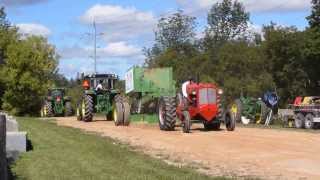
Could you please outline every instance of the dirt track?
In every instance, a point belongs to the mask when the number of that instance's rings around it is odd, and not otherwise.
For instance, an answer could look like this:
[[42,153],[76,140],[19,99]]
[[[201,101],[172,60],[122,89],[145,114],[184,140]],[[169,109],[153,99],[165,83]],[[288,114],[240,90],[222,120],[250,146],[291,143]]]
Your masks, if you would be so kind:
[[168,159],[172,162],[186,163],[197,166],[200,171],[204,171],[212,175],[218,175],[223,176],[227,175],[241,177],[258,177],[264,179],[320,179],[320,134],[315,134],[304,132],[299,132],[275,130],[247,128],[238,128],[233,132],[227,132],[226,130],[206,132],[202,130],[202,125],[194,125],[191,134],[183,134],[178,127],[176,132],[163,132],[159,130],[157,126],[138,124],[133,124],[129,127],[115,127],[113,122],[97,121],[90,123],[79,122],[74,118],[58,118],[58,125],[73,127],[100,133],[104,136],[111,137],[132,145],[153,156],[159,156]]

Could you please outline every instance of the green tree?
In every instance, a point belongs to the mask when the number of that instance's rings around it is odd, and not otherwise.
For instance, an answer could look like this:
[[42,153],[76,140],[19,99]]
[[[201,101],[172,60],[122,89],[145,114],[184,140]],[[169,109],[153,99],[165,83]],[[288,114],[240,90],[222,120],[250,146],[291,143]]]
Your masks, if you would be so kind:
[[57,63],[58,65],[57,55],[54,47],[48,44],[47,40],[41,37],[37,37],[30,37],[24,40],[18,40],[8,46],[5,56],[6,56],[5,65],[2,69],[1,74],[2,79],[6,86],[3,98],[3,108],[6,110],[18,115],[27,114],[35,114],[39,111],[43,95],[44,95],[46,91],[52,84],[52,75],[56,73]]
[[155,43],[151,49],[145,49],[146,60],[145,64],[149,67],[173,67],[174,71],[174,75],[179,83],[186,79],[189,75],[193,75],[192,69],[194,69],[190,63],[191,59],[198,54],[198,50],[194,43],[195,43],[195,26],[196,28],[195,18],[187,15],[184,15],[182,11],[178,11],[170,16],[166,17],[160,19],[157,26],[157,30],[155,32]]
[[206,28],[204,42],[204,47],[208,49],[215,48],[223,43],[227,41],[243,38],[244,33],[247,31],[249,19],[249,13],[245,11],[244,5],[236,0],[233,3],[232,0],[224,0],[220,3],[217,3],[213,5],[208,14],[207,20],[208,22],[208,27]]
[[308,91],[310,95],[315,95],[319,94],[320,90],[320,36],[320,1],[318,0],[312,0],[312,5],[313,3],[311,15],[306,18],[309,22],[310,27],[307,29],[306,34],[306,38],[305,38],[307,41],[304,53],[305,53],[306,57],[305,69],[308,74],[309,78],[309,82],[308,84],[309,86]]
[[300,32],[294,27],[280,27],[273,24],[264,27],[264,36],[265,40],[262,44],[262,47],[271,67],[271,72],[274,80],[279,94],[283,101],[292,100],[297,96],[307,95],[307,84],[309,80],[308,74],[305,70],[305,61],[306,59],[303,52],[305,45],[305,32]]
[[233,99],[237,98],[242,94],[247,96],[260,97],[264,91],[268,90],[272,90],[274,87],[273,79],[269,72],[270,68],[266,62],[263,52],[259,46],[251,46],[245,42],[230,42],[224,44],[221,48],[219,55],[220,62],[218,65],[219,72],[215,77],[219,85],[223,86],[226,95],[229,101]]
[[196,25],[195,21],[195,17],[188,16],[183,14],[183,11],[177,11],[179,12],[175,13],[168,17],[164,17],[159,20],[155,34],[156,46],[162,49],[163,50],[171,48],[177,49],[181,49],[181,45],[187,44],[191,44],[195,39],[195,29]]

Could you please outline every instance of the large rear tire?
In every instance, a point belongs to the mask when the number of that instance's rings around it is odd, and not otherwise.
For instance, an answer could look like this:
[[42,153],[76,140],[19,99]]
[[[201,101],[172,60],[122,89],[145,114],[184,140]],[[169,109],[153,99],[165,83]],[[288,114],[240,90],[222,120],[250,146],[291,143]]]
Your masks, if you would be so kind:
[[93,118],[93,113],[94,109],[93,104],[93,98],[89,95],[84,95],[82,103],[82,117],[85,122],[92,122]]
[[84,120],[82,118],[81,108],[80,105],[78,105],[76,111],[77,120],[80,121]]
[[122,104],[123,106],[123,125],[125,126],[129,126],[130,124],[130,108],[131,110],[129,103],[126,99],[124,99]]
[[52,117],[53,116],[53,112],[52,103],[47,101],[45,101],[44,108],[44,117]]
[[182,128],[184,133],[190,133],[191,126],[191,122],[190,115],[188,111],[183,111],[183,114],[184,120],[182,124]]
[[70,101],[67,101],[65,104],[65,116],[72,116],[73,112],[72,106]]
[[313,121],[314,115],[309,113],[309,115],[308,113],[305,117],[305,128],[308,129],[312,129],[316,126],[315,125]]
[[176,117],[176,101],[175,97],[171,97],[166,96],[162,97],[161,97],[158,104],[158,117],[160,130],[168,131],[172,131],[175,129]]
[[114,103],[113,112],[113,119],[116,126],[118,126],[123,125],[123,114],[122,103],[120,102],[116,102]]
[[225,116],[225,123],[227,131],[234,131],[235,127],[236,121],[233,116],[229,113],[228,112]]
[[305,124],[305,118],[303,114],[302,113],[298,113],[295,117],[295,127],[298,128],[304,128]]
[[237,122],[241,122],[242,107],[242,103],[240,99],[236,99],[233,104],[232,103],[231,110],[232,116],[234,116],[234,118],[236,121]]
[[261,102],[261,111],[260,118],[257,122],[257,124],[261,124],[266,122],[268,116],[271,110],[271,109],[267,107],[267,105],[263,102]]

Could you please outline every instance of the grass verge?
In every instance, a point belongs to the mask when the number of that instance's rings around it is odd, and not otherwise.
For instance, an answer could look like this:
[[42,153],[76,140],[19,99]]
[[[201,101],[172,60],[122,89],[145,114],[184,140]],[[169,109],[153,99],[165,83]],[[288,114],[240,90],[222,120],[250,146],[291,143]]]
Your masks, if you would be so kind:
[[222,177],[209,177],[198,173],[194,170],[190,168],[180,168],[169,165],[160,160],[152,158],[141,153],[130,150],[129,146],[123,145],[111,139],[101,137],[97,135],[84,133],[76,129],[64,127],[59,127],[52,121],[42,121],[38,119],[28,118],[19,118],[18,120],[21,130],[28,132],[28,138],[32,141],[33,150],[23,154],[11,167],[11,169],[16,179],[30,180],[75,179],[79,180],[84,179],[104,180],[109,179],[113,180],[120,179],[176,179],[188,179],[192,180],[197,179],[227,179]]

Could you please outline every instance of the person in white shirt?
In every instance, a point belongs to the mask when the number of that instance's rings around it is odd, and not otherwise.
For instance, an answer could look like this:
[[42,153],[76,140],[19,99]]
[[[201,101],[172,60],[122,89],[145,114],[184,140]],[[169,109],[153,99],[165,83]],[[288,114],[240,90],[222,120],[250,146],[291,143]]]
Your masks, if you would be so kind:
[[182,93],[183,97],[187,98],[188,97],[187,90],[187,86],[192,83],[194,82],[192,77],[189,77],[189,80],[183,83],[182,86]]
[[98,85],[97,85],[95,90],[98,91],[103,90],[103,85],[102,87],[103,80],[100,80]]

